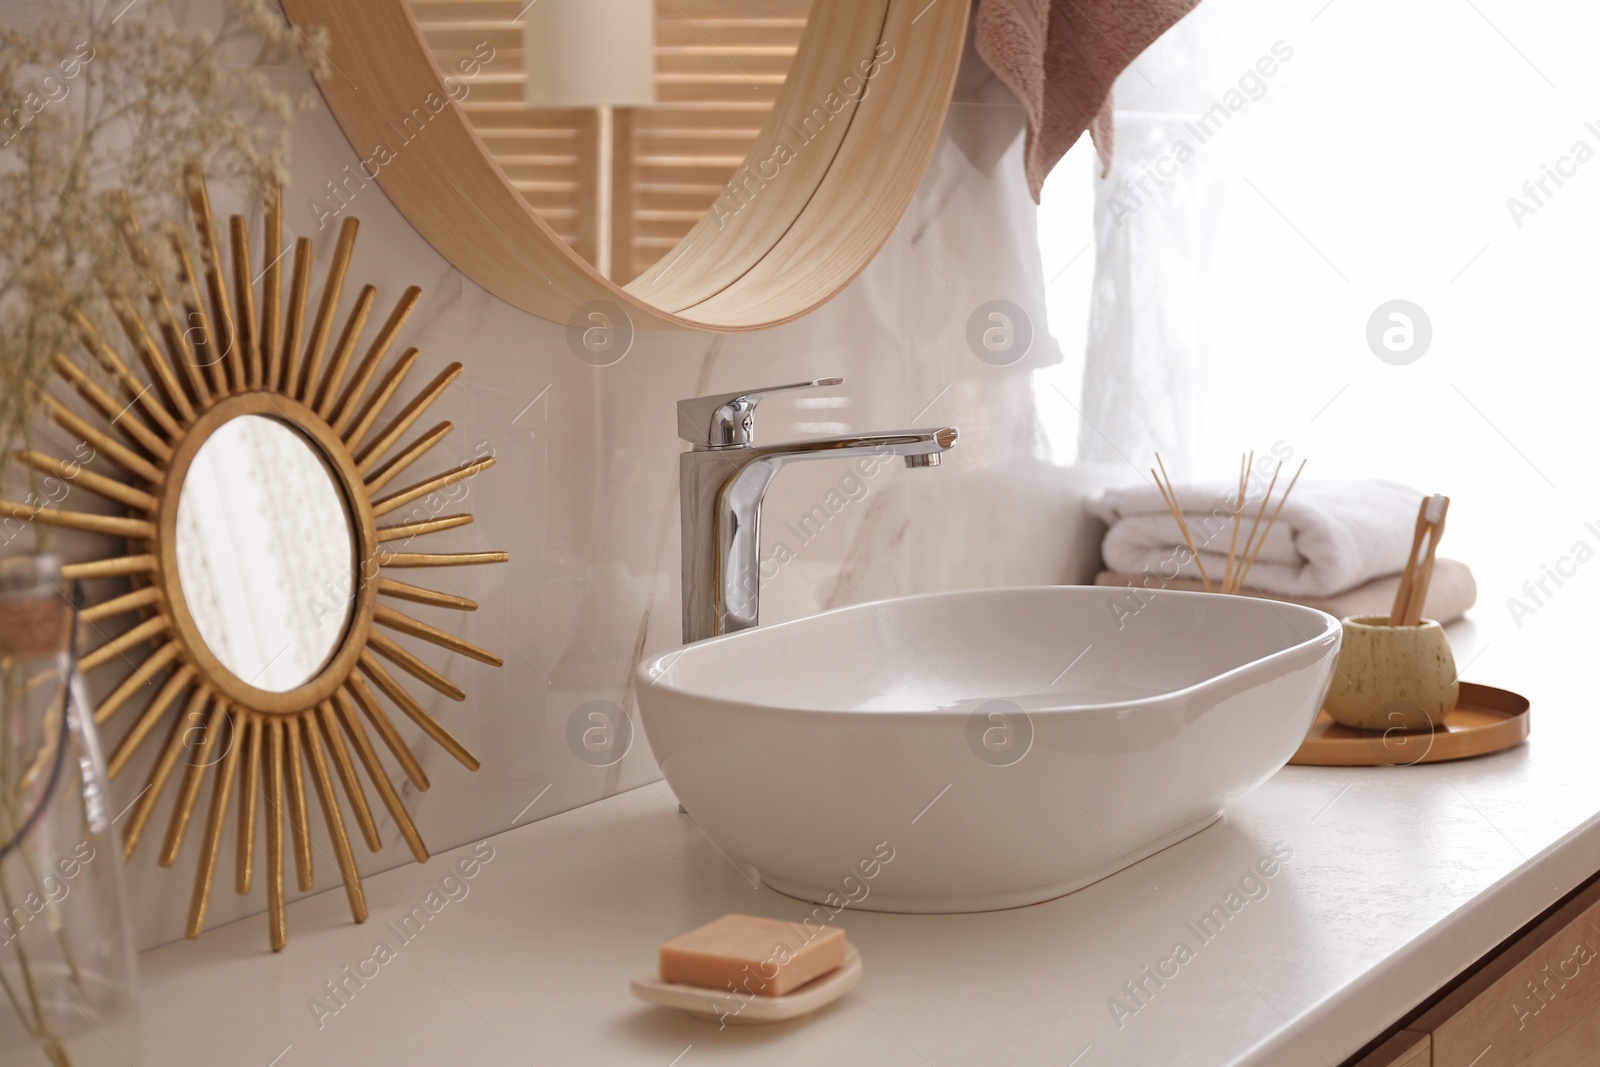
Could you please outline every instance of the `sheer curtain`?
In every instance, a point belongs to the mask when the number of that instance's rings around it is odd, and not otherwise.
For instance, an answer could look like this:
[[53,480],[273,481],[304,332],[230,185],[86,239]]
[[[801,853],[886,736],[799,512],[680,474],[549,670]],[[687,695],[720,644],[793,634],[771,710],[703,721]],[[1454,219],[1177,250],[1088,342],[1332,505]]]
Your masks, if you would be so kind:
[[1595,237],[1600,228],[1600,75],[1587,52],[1600,34],[1600,10],[1574,2],[1520,5],[1508,0],[1308,0],[1207,0],[1134,63],[1117,84],[1117,157],[1110,177],[1095,180],[1095,255],[1078,443],[1081,457],[1146,469],[1158,448],[1176,476],[1228,477],[1242,450],[1285,443],[1323,477],[1386,476],[1502,508],[1509,493],[1549,499],[1557,486],[1592,482],[1572,442],[1593,416]]

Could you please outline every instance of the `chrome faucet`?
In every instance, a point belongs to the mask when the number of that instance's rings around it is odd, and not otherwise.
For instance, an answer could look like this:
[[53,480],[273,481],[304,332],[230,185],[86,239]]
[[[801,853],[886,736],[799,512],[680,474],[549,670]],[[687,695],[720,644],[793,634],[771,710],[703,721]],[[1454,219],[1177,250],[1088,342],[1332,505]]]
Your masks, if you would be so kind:
[[777,392],[842,385],[842,377],[830,377],[767,388],[695,398],[678,402],[679,435],[694,447],[680,456],[683,632],[685,643],[757,626],[760,580],[759,529],[763,497],[779,470],[791,461],[897,455],[912,468],[938,466],[943,452],[955,445],[959,431],[953,427],[820,437],[762,446],[754,444],[754,413],[759,401]]

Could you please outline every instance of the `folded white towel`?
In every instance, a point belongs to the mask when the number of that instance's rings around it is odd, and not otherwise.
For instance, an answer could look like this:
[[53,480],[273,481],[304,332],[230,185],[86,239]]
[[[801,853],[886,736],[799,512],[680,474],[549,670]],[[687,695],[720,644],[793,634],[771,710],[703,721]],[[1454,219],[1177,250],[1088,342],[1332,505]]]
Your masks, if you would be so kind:
[[[1295,487],[1249,571],[1248,583],[1266,593],[1293,596],[1331,596],[1405,568],[1422,493],[1402,485],[1378,480],[1344,481],[1302,479]],[[1199,577],[1201,571],[1190,556],[1178,527],[1156,486],[1148,484],[1104,490],[1090,501],[1090,510],[1110,525],[1102,547],[1106,568],[1120,572]],[[1208,575],[1216,585],[1223,577],[1233,531],[1232,510],[1238,483],[1214,482],[1179,485],[1175,492]],[[1252,479],[1238,539],[1242,547],[1267,482]],[[1261,524],[1265,528],[1289,475],[1280,480]]]
[[[1288,601],[1319,609],[1339,618],[1355,615],[1389,615],[1400,581],[1400,574],[1390,574],[1332,596],[1293,596],[1260,592],[1249,582],[1241,595]],[[1423,617],[1444,624],[1454,622],[1475,604],[1476,582],[1467,564],[1439,556],[1426,597]],[[1101,586],[1133,586],[1151,589],[1161,588],[1188,591],[1203,591],[1201,581],[1187,578],[1152,579],[1150,575],[1134,575],[1102,571],[1094,583]]]

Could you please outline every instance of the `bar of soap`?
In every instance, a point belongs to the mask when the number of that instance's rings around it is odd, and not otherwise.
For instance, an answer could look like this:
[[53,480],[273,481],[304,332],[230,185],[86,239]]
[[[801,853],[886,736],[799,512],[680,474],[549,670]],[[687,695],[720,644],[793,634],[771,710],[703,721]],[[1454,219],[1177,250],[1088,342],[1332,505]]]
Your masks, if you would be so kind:
[[833,927],[821,928],[737,914],[729,914],[665,943],[660,949],[660,980],[666,982],[765,997],[779,997],[842,965],[846,944],[844,929]]

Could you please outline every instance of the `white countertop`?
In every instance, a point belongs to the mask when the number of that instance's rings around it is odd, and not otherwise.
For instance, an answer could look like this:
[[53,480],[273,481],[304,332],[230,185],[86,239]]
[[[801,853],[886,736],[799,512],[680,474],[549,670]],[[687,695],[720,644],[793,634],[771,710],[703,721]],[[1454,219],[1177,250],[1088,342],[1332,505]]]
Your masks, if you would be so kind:
[[[407,942],[389,924],[425,900],[472,845],[367,879],[370,921],[352,926],[337,888],[291,905],[289,949],[272,956],[261,916],[143,954],[145,1062],[170,1067],[192,1064],[300,1065],[589,1064],[693,1067],[701,1063],[929,1065],[1335,1065],[1600,867],[1600,722],[1589,681],[1584,604],[1554,605],[1514,638],[1465,623],[1452,631],[1464,677],[1516,689],[1534,700],[1531,744],[1486,759],[1408,768],[1286,768],[1206,831],[1069,897],[1015,911],[950,917],[845,912],[839,917],[866,966],[858,989],[814,1017],[772,1027],[719,1027],[632,1000],[627,980],[653,971],[656,947],[668,938],[730,910],[798,920],[810,907],[751,883],[681,814],[664,782],[507,831],[476,848],[485,861]],[[1187,925],[1221,902],[1274,846],[1294,853],[1212,939],[1203,943]],[[1140,1007],[1121,988],[1183,940],[1193,953]],[[381,939],[394,953],[340,1006],[323,988],[370,958]],[[1138,1010],[1116,1022],[1108,1002],[1115,996]],[[312,997],[338,1012],[317,1018]]]

